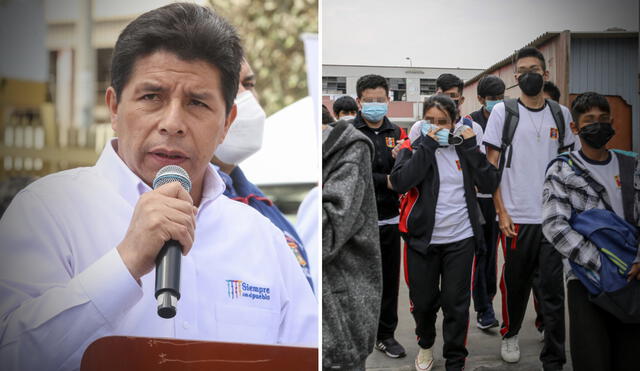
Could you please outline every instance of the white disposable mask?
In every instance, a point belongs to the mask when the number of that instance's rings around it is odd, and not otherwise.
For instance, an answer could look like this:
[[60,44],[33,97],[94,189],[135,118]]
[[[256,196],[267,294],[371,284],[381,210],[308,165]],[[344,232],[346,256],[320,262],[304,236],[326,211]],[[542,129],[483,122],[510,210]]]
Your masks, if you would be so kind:
[[237,165],[258,151],[259,151],[262,145],[264,126],[266,115],[259,103],[251,91],[245,91],[236,97],[235,103],[237,107],[237,115],[230,127],[224,141],[220,144],[216,150],[215,155],[221,161],[228,164]]

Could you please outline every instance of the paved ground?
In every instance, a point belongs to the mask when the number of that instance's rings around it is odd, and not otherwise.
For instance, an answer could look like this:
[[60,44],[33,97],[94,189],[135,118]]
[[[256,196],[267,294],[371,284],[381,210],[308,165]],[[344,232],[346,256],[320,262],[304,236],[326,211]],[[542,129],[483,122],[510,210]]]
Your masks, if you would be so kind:
[[[530,299],[525,319],[519,337],[521,356],[520,362],[516,364],[508,364],[502,361],[500,354],[501,338],[497,327],[487,332],[483,332],[476,327],[476,318],[472,300],[470,310],[470,320],[467,346],[469,353],[466,364],[466,370],[488,371],[517,370],[541,370],[542,365],[539,359],[539,354],[542,347],[538,333],[534,326],[535,313],[532,299]],[[401,275],[398,315],[399,315],[399,323],[395,338],[407,349],[407,356],[400,359],[391,359],[378,350],[374,350],[367,360],[367,370],[414,370],[414,361],[418,351],[418,347],[414,330],[415,323],[409,311],[408,289]],[[438,333],[434,347],[435,364],[433,370],[444,370],[444,360],[442,356],[442,312],[439,312],[436,328]],[[501,320],[501,298],[499,289],[494,301],[494,307],[498,319]],[[567,332],[567,363],[563,370],[572,370],[568,342],[568,318],[565,313]],[[502,254],[500,250],[498,268],[502,267]]]

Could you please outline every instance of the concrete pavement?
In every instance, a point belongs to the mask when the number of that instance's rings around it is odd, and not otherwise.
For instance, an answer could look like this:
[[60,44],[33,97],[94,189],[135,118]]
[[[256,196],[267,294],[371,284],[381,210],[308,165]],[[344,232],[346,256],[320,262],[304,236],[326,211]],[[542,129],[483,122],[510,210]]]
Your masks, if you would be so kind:
[[[532,370],[542,370],[542,365],[538,358],[542,347],[539,335],[534,325],[535,313],[533,306],[533,299],[530,298],[527,311],[519,337],[521,356],[520,362],[516,364],[508,364],[502,361],[500,354],[501,340],[498,327],[485,331],[479,330],[476,325],[476,313],[473,308],[473,300],[471,300],[469,329],[467,347],[469,354],[466,363],[466,370],[488,371],[517,370],[527,371]],[[383,371],[392,370],[414,370],[414,361],[418,351],[418,347],[415,334],[415,323],[409,309],[409,303],[408,288],[404,281],[404,274],[401,270],[400,290],[398,310],[399,322],[396,332],[396,338],[405,348],[408,356],[398,359],[391,359],[376,349],[367,359],[367,370]],[[433,370],[444,370],[444,360],[442,356],[442,313],[440,310],[436,326],[437,332],[436,342],[433,349],[435,360]],[[566,344],[567,363],[564,368],[565,371],[572,370],[569,349],[568,329],[569,324],[565,306],[566,331],[567,335]],[[501,296],[499,288],[493,303],[497,318],[501,322]],[[502,253],[500,249],[499,254],[498,269],[499,273],[502,266]]]

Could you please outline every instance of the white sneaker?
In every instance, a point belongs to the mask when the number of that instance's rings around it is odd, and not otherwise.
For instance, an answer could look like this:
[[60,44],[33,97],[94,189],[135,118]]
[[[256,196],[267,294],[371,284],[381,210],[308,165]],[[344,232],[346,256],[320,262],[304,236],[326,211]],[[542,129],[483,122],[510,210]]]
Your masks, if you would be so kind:
[[428,371],[432,369],[433,363],[433,356],[431,348],[425,349],[420,348],[417,356],[415,362],[415,367],[417,371]]
[[508,363],[515,363],[519,361],[520,357],[520,352],[518,343],[518,339],[517,335],[509,338],[503,338],[502,341],[501,352],[501,356],[504,361]]

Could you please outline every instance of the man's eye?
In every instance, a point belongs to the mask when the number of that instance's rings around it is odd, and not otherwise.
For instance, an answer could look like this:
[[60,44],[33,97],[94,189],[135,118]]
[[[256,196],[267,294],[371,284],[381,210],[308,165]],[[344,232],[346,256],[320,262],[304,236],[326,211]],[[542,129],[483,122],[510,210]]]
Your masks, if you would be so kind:
[[141,98],[144,100],[159,100],[159,95],[157,94],[146,94]]
[[196,100],[191,100],[190,104],[197,106],[204,107],[209,107],[206,104],[200,101]]
[[255,85],[257,85],[253,82],[245,82],[244,84],[243,82],[243,87],[248,90],[255,88]]

